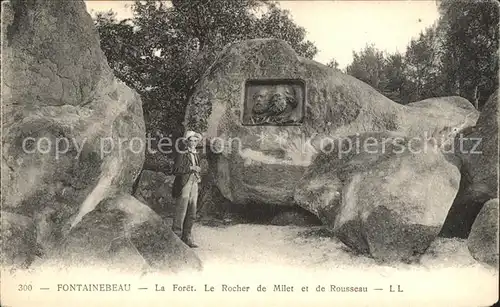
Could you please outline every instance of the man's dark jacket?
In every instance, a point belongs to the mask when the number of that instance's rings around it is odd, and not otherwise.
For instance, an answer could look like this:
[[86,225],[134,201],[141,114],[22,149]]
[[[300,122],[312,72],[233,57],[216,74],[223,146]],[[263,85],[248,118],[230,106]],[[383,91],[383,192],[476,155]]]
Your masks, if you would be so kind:
[[[182,189],[189,179],[190,174],[195,173],[195,171],[190,169],[192,165],[190,155],[188,151],[184,151],[178,153],[176,157],[173,169],[173,173],[175,177],[172,189],[172,197],[177,198],[181,195]],[[198,154],[195,153],[195,161],[199,161]]]

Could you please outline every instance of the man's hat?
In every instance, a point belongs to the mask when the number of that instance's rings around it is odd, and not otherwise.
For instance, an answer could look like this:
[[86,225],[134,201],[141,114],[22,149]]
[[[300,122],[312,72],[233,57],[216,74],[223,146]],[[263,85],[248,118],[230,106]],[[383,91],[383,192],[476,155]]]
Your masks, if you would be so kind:
[[198,140],[202,139],[201,133],[200,135],[199,133],[192,131],[187,131],[185,134],[184,138],[187,140],[188,140],[193,137],[197,138]]

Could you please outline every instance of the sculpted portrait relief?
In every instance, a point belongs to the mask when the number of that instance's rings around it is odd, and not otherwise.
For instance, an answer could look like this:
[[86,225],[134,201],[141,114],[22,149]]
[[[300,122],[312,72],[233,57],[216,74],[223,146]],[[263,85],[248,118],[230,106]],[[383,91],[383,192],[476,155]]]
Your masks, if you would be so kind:
[[245,93],[243,123],[245,125],[297,125],[302,123],[304,115],[303,109],[305,104],[304,99],[305,86],[303,80],[248,80],[245,85]]

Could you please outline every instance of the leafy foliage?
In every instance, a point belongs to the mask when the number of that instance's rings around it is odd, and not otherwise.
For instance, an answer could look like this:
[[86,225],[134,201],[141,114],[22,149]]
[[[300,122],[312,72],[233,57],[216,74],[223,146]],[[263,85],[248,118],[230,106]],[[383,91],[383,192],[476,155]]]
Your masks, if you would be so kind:
[[442,45],[443,59],[443,72],[447,77],[443,85],[446,90],[460,95],[475,103],[477,108],[482,105],[494,91],[498,83],[498,59],[499,37],[499,0],[454,1],[442,0],[439,5],[441,17],[439,25],[442,29],[443,34]]
[[380,51],[375,48],[374,45],[368,45],[358,53],[353,51],[353,62],[346,68],[346,72],[360,80],[365,82],[373,86],[374,88],[379,89],[381,84],[386,82],[385,73],[385,60],[383,52]]
[[404,70],[405,84],[405,95],[404,100],[409,101],[413,101],[420,100],[424,98],[439,96],[443,94],[437,81],[440,76],[440,66],[438,62],[438,48],[436,48],[436,32],[434,28],[430,27],[420,34],[418,39],[412,39],[407,48],[405,56]]
[[332,58],[327,64],[327,66],[336,70],[340,70],[339,68],[339,64],[336,60]]
[[405,96],[404,87],[407,80],[405,77],[405,65],[403,56],[398,53],[392,54],[388,54],[378,49],[373,45],[366,45],[364,49],[359,52],[353,52],[353,62],[345,68],[346,73],[351,75],[365,82],[373,87],[386,96],[395,101],[401,103]]
[[431,97],[459,95],[474,103],[479,110],[497,87],[498,81],[499,17],[499,0],[472,0],[468,1],[442,0],[439,4],[440,17],[434,25],[424,30],[418,37],[411,40],[404,54],[386,54],[378,50],[372,45],[367,46],[358,53],[354,52],[353,61],[346,69],[347,73],[371,85],[379,91],[395,101],[403,104]]
[[301,56],[312,58],[317,52],[317,48],[309,41],[305,40],[305,29],[295,24],[288,11],[282,9],[274,2],[251,0],[231,0],[219,1],[197,0],[175,0],[170,3],[162,1],[135,1],[132,6],[134,18],[118,21],[112,12],[103,12],[96,14],[95,23],[100,35],[101,45],[110,65],[118,77],[141,94],[148,133],[178,136],[182,133],[182,122],[187,101],[197,82],[226,44],[242,39],[274,37],[286,40]]
[[402,55],[398,53],[394,53],[396,54],[391,54],[386,57],[384,70],[385,78],[385,83],[382,84],[383,92],[386,96],[396,102],[401,103],[406,95],[405,88],[404,59]]

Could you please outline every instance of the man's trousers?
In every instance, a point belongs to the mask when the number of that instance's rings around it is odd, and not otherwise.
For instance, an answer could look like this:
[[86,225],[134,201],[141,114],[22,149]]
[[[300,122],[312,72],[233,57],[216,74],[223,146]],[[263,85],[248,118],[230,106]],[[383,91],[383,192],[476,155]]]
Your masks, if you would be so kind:
[[181,194],[176,200],[176,205],[172,228],[173,232],[178,236],[184,241],[192,241],[192,235],[191,233],[194,222],[196,218],[198,191],[198,184],[196,176],[193,174],[191,174],[186,184],[183,186]]

